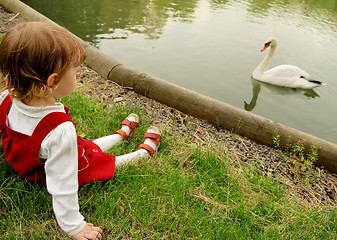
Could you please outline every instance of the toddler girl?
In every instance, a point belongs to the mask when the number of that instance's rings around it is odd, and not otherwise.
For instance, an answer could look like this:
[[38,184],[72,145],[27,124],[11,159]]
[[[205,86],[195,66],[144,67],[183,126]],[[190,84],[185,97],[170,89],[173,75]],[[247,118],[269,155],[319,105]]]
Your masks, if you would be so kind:
[[89,239],[102,238],[102,229],[84,221],[84,217],[80,214],[77,195],[78,187],[86,183],[110,179],[114,176],[115,168],[139,159],[147,158],[155,153],[161,141],[160,131],[154,126],[147,130],[144,143],[140,145],[139,150],[122,156],[115,156],[105,153],[115,145],[128,137],[138,127],[139,119],[136,114],[130,114],[122,123],[122,127],[113,134],[93,141],[87,141],[76,135],[75,124],[71,119],[69,109],[55,100],[69,95],[76,88],[76,72],[86,56],[85,51],[75,37],[65,29],[47,23],[31,22],[25,22],[12,27],[5,35],[0,45],[0,70],[2,74],[1,84],[4,89],[0,96],[0,127],[5,157],[7,161],[19,174],[30,182],[36,182],[46,186],[48,191],[52,196],[53,209],[59,226],[74,239]]

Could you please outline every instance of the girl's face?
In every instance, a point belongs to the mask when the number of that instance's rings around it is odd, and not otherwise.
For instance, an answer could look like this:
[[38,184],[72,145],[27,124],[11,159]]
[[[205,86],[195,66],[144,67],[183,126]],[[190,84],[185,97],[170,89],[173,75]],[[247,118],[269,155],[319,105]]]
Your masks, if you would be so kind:
[[68,96],[76,87],[76,74],[79,68],[80,67],[72,67],[66,71],[61,78],[58,83],[56,88],[54,89],[53,93],[53,97],[57,99],[59,99]]

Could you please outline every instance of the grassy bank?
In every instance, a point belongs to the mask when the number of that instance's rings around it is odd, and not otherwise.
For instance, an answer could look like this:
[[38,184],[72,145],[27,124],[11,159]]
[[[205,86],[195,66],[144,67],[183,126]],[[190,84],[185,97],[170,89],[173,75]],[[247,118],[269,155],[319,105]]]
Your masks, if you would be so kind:
[[[188,136],[181,136],[175,131],[163,130],[163,140],[158,154],[150,160],[125,167],[117,171],[115,178],[109,181],[83,186],[79,191],[79,200],[82,213],[87,220],[102,227],[104,231],[104,239],[337,239],[337,216],[335,209],[314,205],[299,203],[296,198],[288,198],[285,186],[269,177],[263,175],[253,167],[242,163],[220,143],[197,144],[191,142]],[[30,185],[15,174],[2,157],[0,167],[0,236],[6,239],[63,239],[67,237],[58,227],[52,211],[51,198],[45,189]],[[134,151],[143,140],[143,136],[151,121],[140,107],[134,106],[115,105],[110,108],[80,94],[76,93],[62,101],[72,109],[73,120],[77,123],[78,134],[90,139],[109,134],[119,128],[121,122],[129,113],[134,112],[140,116],[140,125],[132,139],[117,146],[110,152],[117,155]]]

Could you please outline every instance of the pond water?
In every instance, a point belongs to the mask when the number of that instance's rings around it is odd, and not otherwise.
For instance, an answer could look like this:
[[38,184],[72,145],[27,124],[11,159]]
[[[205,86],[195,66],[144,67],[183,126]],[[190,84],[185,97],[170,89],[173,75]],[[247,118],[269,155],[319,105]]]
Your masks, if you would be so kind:
[[[337,0],[274,0],[270,1],[264,0],[121,0],[24,0],[24,2],[43,14],[71,31],[78,36],[96,46],[103,52],[128,66],[158,77],[173,83],[292,127],[335,143],[337,143],[337,100],[337,69],[336,65],[337,51]],[[328,85],[309,91],[299,90],[277,87],[261,83],[251,79],[251,73],[267,53],[259,51],[269,36],[278,37],[278,46],[270,67],[285,63],[296,65],[305,70],[315,79],[323,81]]]

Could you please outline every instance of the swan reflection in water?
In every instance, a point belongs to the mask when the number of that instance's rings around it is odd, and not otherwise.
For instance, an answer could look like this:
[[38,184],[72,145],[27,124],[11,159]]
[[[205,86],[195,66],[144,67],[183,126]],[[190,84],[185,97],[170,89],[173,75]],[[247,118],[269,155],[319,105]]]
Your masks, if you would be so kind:
[[253,78],[251,78],[253,95],[251,100],[248,104],[245,100],[244,102],[244,106],[245,110],[250,111],[252,111],[255,107],[257,102],[258,96],[261,90],[261,86],[262,86],[280,95],[302,95],[308,98],[315,98],[320,96],[312,89],[306,89],[292,88],[276,86],[271,84],[266,83],[256,80]]

